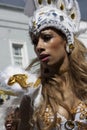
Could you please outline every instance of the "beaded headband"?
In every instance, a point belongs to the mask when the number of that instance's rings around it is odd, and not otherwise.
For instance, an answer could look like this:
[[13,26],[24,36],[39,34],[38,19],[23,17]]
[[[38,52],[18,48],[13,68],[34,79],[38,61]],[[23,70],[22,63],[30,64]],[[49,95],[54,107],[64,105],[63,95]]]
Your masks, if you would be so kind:
[[30,19],[29,24],[29,32],[31,32],[36,35],[37,34],[43,29],[47,27],[53,27],[59,30],[60,30],[66,35],[68,44],[67,43],[66,49],[68,53],[71,52],[74,47],[74,37],[73,35],[77,33],[79,28],[80,18],[80,12],[78,4],[76,0],[27,0],[25,8],[25,14],[29,16],[29,17],[32,16]]

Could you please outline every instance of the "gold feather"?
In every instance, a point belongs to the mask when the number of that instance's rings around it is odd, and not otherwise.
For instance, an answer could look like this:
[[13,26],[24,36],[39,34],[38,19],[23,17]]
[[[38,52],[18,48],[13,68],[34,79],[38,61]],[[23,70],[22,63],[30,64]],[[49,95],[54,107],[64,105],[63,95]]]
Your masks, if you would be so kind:
[[8,81],[8,85],[11,86],[16,83],[17,83],[24,89],[25,89],[32,86],[35,87],[39,87],[37,86],[41,83],[41,79],[39,78],[34,82],[36,83],[33,82],[27,83],[28,76],[25,74],[18,74],[11,76]]
[[23,88],[27,88],[28,87],[28,83],[27,82],[28,76],[24,74],[18,74],[11,76],[8,81],[8,85],[11,86],[15,83],[17,83]]
[[16,96],[18,95],[10,91],[4,90],[0,90],[0,95],[7,95]]

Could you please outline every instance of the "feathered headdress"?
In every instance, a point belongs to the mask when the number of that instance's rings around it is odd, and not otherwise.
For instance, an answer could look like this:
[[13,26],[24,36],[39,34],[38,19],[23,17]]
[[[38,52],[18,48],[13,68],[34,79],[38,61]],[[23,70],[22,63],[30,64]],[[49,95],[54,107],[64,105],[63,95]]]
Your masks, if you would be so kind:
[[47,27],[54,27],[64,32],[65,36],[66,34],[68,44],[67,45],[67,52],[69,52],[73,49],[74,39],[73,34],[76,34],[78,31],[80,20],[80,13],[79,6],[76,0],[24,0],[26,1],[25,10],[25,14],[29,16],[30,17],[31,17],[29,24],[29,31],[35,34],[39,33],[41,30]]

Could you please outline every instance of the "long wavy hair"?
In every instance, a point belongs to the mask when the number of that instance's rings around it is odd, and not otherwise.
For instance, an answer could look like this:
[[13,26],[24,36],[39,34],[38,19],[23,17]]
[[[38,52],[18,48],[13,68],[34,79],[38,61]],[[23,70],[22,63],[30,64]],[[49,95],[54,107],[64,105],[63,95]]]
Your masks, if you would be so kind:
[[[67,80],[70,86],[70,87],[77,97],[81,100],[86,101],[87,97],[87,49],[79,40],[75,38],[74,48],[72,52],[68,55],[69,63],[69,70],[68,68],[67,72],[61,73],[55,76],[56,77],[52,77],[50,76],[45,78],[42,74],[41,76],[41,71],[43,70],[42,65],[41,67],[37,58],[33,60],[31,64],[28,66],[26,70],[30,70],[33,66],[34,67],[39,64],[39,68],[36,70],[40,75],[42,82],[42,94],[44,98],[43,102],[39,109],[35,111],[33,115],[33,119],[36,123],[38,127],[39,121],[40,116],[43,115],[44,112],[46,108],[47,104],[51,104],[50,105],[53,111],[54,115],[58,111],[58,107],[59,105],[66,109],[70,116],[71,117],[73,118],[69,108],[68,107],[65,103],[63,103],[64,98],[63,93],[62,86],[63,88],[63,83],[64,81],[67,85]],[[55,119],[52,125],[48,127],[46,128],[45,129],[45,130],[49,130],[52,126],[54,123],[55,125],[56,116]],[[63,100],[61,101],[58,95],[60,94],[61,95]],[[38,129],[40,129],[39,127]]]

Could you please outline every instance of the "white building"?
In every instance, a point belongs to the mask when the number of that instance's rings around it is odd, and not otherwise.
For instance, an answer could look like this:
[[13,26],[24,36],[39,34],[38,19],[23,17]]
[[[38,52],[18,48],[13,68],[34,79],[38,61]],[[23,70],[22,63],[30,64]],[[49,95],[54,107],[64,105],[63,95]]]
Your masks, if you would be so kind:
[[27,66],[35,55],[35,54],[32,48],[33,47],[30,42],[30,40],[28,34],[28,23],[29,19],[28,17],[24,15],[24,8],[19,6],[16,6],[5,3],[0,3],[0,71],[6,67],[6,66],[13,65],[18,65],[24,68]]

